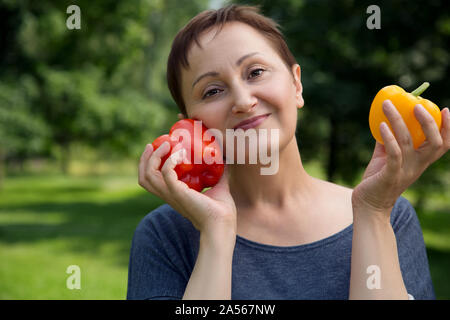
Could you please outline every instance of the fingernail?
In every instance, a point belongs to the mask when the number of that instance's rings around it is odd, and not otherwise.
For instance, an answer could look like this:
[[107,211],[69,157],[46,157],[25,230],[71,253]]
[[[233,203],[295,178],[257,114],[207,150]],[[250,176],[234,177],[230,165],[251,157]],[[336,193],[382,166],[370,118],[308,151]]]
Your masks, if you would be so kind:
[[426,112],[425,108],[420,104],[417,104],[416,106],[419,111],[419,112],[424,113]]
[[391,101],[388,99],[384,101],[383,105],[383,109],[385,110],[389,110],[392,106],[393,105]]
[[174,164],[178,164],[182,162],[184,158],[184,149],[180,149],[182,150],[176,152],[176,156],[173,157],[173,160]]

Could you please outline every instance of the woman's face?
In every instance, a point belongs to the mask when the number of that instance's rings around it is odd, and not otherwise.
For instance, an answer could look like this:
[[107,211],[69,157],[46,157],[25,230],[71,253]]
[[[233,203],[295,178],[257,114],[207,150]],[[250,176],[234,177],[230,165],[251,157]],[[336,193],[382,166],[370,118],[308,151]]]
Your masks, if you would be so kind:
[[290,70],[272,47],[269,41],[256,30],[246,24],[238,22],[232,22],[226,24],[218,35],[213,39],[216,29],[212,29],[200,36],[201,49],[195,43],[188,52],[189,70],[183,69],[181,77],[182,85],[182,93],[185,103],[188,117],[193,119],[202,120],[206,127],[220,129],[225,139],[226,129],[233,129],[239,122],[252,117],[267,114],[271,115],[255,129],[279,129],[279,144],[280,150],[290,141],[295,134],[297,118],[297,108],[303,107],[302,89],[300,78],[300,66],[296,64]]

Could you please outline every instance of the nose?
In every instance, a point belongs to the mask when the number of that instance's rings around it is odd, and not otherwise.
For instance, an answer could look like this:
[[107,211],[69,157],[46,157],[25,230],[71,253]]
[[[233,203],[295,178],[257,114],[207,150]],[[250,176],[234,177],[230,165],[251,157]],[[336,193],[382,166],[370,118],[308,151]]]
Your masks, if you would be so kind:
[[232,112],[236,114],[237,113],[243,112],[245,113],[253,111],[253,110],[256,106],[257,102],[257,98],[251,93],[251,91],[246,88],[241,86],[242,87],[236,87],[234,97],[235,95],[235,103],[232,109]]

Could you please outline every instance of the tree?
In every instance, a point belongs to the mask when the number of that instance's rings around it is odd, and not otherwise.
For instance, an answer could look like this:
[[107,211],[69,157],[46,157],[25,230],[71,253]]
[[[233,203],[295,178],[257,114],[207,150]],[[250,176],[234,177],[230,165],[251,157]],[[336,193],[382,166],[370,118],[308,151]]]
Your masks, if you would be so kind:
[[49,129],[44,120],[38,116],[34,115],[31,110],[30,98],[36,93],[35,83],[29,78],[26,77],[21,79],[21,83],[9,84],[4,82],[0,82],[0,188],[2,184],[5,161],[17,161],[21,163],[26,157],[39,155],[44,153],[46,149],[46,145],[49,133]]
[[[134,155],[138,147],[142,148],[151,135],[155,136],[168,127],[170,113],[174,111],[174,104],[169,98],[168,90],[165,85],[165,63],[162,63],[167,56],[171,38],[193,13],[206,8],[206,0],[191,1],[182,7],[175,1],[152,1],[136,0],[120,2],[110,0],[100,1],[77,1],[81,14],[81,29],[68,30],[66,20],[69,16],[66,12],[68,4],[60,1],[45,0],[41,1],[13,1],[1,0],[0,5],[0,26],[7,31],[2,40],[2,49],[0,53],[0,82],[6,82],[14,87],[22,76],[35,84],[35,94],[27,102],[27,106],[21,114],[29,113],[30,117],[36,117],[47,126],[47,147],[51,150],[60,149],[62,171],[67,171],[71,145],[75,142],[108,149],[124,155]],[[5,152],[12,152],[20,146],[16,145]],[[10,116],[11,108],[6,108],[4,113]]]

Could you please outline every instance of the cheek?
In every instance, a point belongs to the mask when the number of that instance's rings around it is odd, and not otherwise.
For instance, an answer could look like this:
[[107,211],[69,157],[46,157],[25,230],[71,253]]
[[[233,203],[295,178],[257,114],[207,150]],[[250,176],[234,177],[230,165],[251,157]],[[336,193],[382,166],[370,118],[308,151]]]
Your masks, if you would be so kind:
[[192,112],[191,118],[198,120],[201,120],[204,125],[208,128],[213,128],[219,131],[224,139],[226,132],[226,111],[217,104],[209,104],[201,108],[197,108],[196,110]]
[[262,85],[259,91],[259,96],[272,106],[278,109],[285,109],[291,107],[293,104],[295,107],[295,91],[292,87],[292,83],[286,81],[286,79],[278,77],[275,77],[268,82],[263,86]]
[[212,102],[204,105],[200,105],[196,108],[192,108],[190,115],[192,119],[202,120],[205,125],[210,128],[219,128],[219,129],[223,126],[222,122],[224,122],[223,115],[224,112],[220,102],[216,103]]
[[260,95],[261,99],[264,99],[274,110],[277,114],[277,118],[281,125],[283,129],[295,129],[297,116],[297,110],[296,93],[294,88],[293,90],[293,85],[285,79],[273,79],[276,81],[271,81],[271,84],[262,88]]
[[296,126],[297,128],[298,109],[296,108],[295,101],[288,101],[291,99],[285,99],[284,102],[277,104],[276,116],[273,123],[274,123],[273,127],[279,128],[279,135],[280,147],[281,149],[289,143],[295,136]]
[[226,125],[226,113],[224,112],[217,111],[215,112],[205,112],[200,118],[203,122],[208,128],[214,128],[219,130],[224,133],[225,133]]

